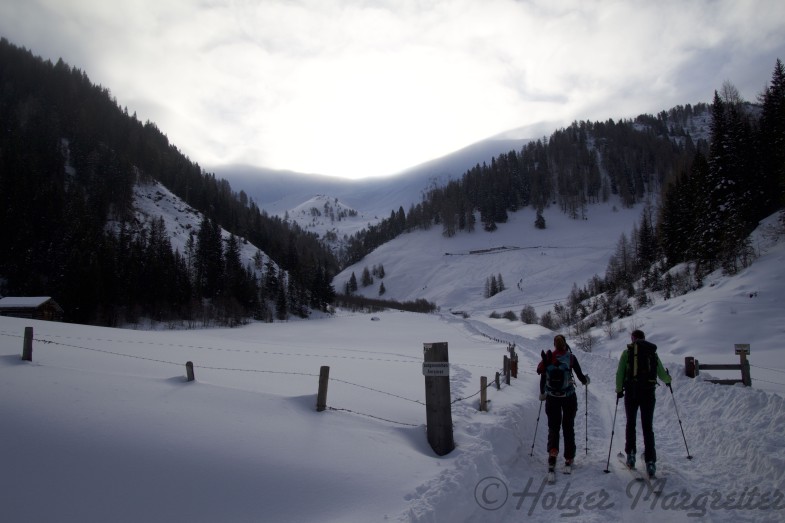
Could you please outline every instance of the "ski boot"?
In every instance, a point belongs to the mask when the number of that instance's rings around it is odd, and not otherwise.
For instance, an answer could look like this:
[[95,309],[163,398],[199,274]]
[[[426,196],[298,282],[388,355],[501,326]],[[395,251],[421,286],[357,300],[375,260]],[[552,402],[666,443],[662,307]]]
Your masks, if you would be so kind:
[[654,478],[656,475],[656,466],[655,462],[647,462],[646,465],[646,470],[649,477],[650,478]]
[[549,453],[548,460],[548,464],[547,483],[555,483],[555,468],[557,460],[558,450],[552,449]]

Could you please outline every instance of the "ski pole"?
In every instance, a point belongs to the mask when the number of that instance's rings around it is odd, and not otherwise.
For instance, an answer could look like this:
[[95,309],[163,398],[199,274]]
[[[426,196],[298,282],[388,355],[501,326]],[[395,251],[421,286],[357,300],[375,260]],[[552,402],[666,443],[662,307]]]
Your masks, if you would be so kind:
[[533,442],[531,448],[530,457],[533,456],[533,452],[536,440],[536,435],[542,409],[543,400],[542,402],[541,400],[536,422],[534,435]]
[[[694,458],[690,454],[687,444],[686,437],[684,433],[682,422],[679,415],[671,383],[668,383],[667,386],[670,390],[675,410],[682,434],[687,452],[687,459],[691,460]],[[666,374],[670,375],[668,370],[666,368]]]
[[613,438],[615,431],[616,415],[617,417],[619,398],[617,394],[616,405],[613,422],[612,428],[611,439],[609,447],[608,459],[606,465],[605,473],[610,473],[609,466]]
[[585,444],[585,452],[588,456],[588,375],[587,377],[587,382],[585,386]]

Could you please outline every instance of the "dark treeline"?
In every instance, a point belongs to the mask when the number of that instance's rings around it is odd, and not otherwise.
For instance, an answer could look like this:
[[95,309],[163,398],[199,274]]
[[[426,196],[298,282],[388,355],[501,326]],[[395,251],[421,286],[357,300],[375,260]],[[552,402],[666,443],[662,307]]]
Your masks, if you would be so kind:
[[747,238],[760,220],[781,208],[785,202],[785,72],[781,61],[777,60],[770,84],[760,96],[760,107],[743,103],[733,85],[726,84],[721,92],[715,92],[711,110],[711,138],[708,153],[698,151],[690,164],[676,174],[665,189],[657,227],[660,252],[670,266],[685,261],[697,261],[699,274],[705,274],[719,267],[730,273],[736,272],[740,260],[748,258],[751,250]]
[[574,219],[585,219],[589,204],[608,201],[612,195],[617,196],[624,207],[631,207],[658,193],[667,181],[701,149],[708,146],[704,143],[694,143],[684,128],[695,116],[709,110],[706,104],[678,107],[655,116],[643,115],[633,120],[597,122],[575,122],[568,128],[555,131],[550,137],[529,142],[519,151],[511,151],[491,159],[490,164],[477,165],[465,173],[460,180],[452,181],[444,186],[431,188],[420,203],[411,207],[408,214],[401,209],[383,221],[352,236],[349,241],[346,264],[356,263],[373,249],[406,231],[441,226],[444,235],[450,237],[461,231],[473,232],[478,214],[482,228],[490,232],[508,220],[508,213],[530,206],[540,211],[553,205]]
[[376,312],[391,309],[420,313],[432,313],[438,309],[435,304],[424,299],[417,299],[413,301],[400,302],[392,300],[374,299],[352,294],[338,294],[335,299],[335,305],[353,311]]
[[[651,199],[662,199],[664,209],[681,208],[689,217],[664,212],[659,221],[652,217],[659,249],[676,264],[686,256],[701,260],[708,270],[722,257],[720,244],[725,242],[726,263],[733,263],[727,254],[759,219],[781,203],[784,143],[780,133],[783,125],[780,64],[778,60],[771,86],[761,96],[761,106],[742,103],[733,85],[725,85],[723,97],[715,97],[713,104],[688,104],[654,115],[642,115],[632,120],[593,122],[580,121],[545,138],[527,143],[520,151],[509,151],[467,171],[462,178],[428,190],[421,201],[404,214],[403,208],[378,224],[357,233],[349,239],[345,264],[354,264],[375,248],[406,231],[441,226],[444,236],[475,230],[477,214],[484,230],[491,231],[508,220],[508,213],[530,206],[540,211],[554,205],[573,219],[585,219],[589,204],[608,201],[614,195],[625,208]],[[700,129],[701,117],[712,123],[710,129]],[[699,172],[703,170],[711,174],[711,180]],[[712,135],[711,143],[700,136]],[[546,227],[541,218],[537,227]],[[685,228],[691,228],[691,234],[684,234]],[[712,214],[697,210],[712,209]]]
[[[381,223],[350,238],[350,262],[357,262],[366,252],[406,231],[440,225],[445,236],[475,229],[474,214],[479,213],[482,227],[490,232],[507,219],[507,213],[530,205],[539,211],[553,204],[574,219],[584,218],[588,204],[607,201],[614,194],[625,208],[645,202],[640,220],[629,235],[622,234],[603,277],[595,276],[582,289],[575,285],[565,304],[557,303],[539,321],[551,329],[572,325],[579,340],[585,340],[589,328],[603,324],[612,329],[612,319],[631,315],[635,308],[650,304],[649,290],[659,292],[665,299],[696,289],[707,274],[719,268],[729,275],[750,264],[756,253],[747,239],[760,220],[785,207],[785,68],[777,59],[770,83],[755,104],[743,101],[732,84],[726,83],[710,104],[688,105],[626,121],[577,122],[552,134],[550,138],[530,142],[519,151],[508,152],[468,171],[461,180],[431,189],[407,215],[400,210]],[[536,313],[525,308],[527,322],[537,322]],[[535,227],[546,228],[540,212]]]
[[[708,108],[710,112],[708,146],[696,149],[691,160],[665,182],[658,210],[645,205],[639,222],[629,235],[621,235],[603,278],[595,276],[582,288],[574,286],[565,306],[558,302],[545,319],[555,328],[573,324],[577,336],[582,337],[591,326],[608,325],[616,318],[630,316],[635,308],[650,305],[650,291],[658,292],[665,299],[684,294],[702,286],[704,276],[720,268],[725,274],[734,274],[751,263],[756,255],[748,237],[760,221],[785,207],[785,69],[781,61],[777,59],[770,83],[760,95],[756,105],[744,102],[731,84],[726,83]],[[781,214],[780,223],[785,227],[785,214]]]
[[[266,214],[242,192],[234,194],[228,182],[216,178],[183,155],[152,122],[142,123],[119,106],[108,89],[92,84],[86,74],[60,60],[55,65],[1,39],[0,44],[0,280],[0,293],[7,295],[51,295],[64,307],[67,321],[112,324],[148,316],[160,319],[193,319],[207,314],[233,318],[305,315],[308,307],[325,308],[335,294],[329,282],[339,266],[333,255],[321,245],[316,235],[304,232],[297,225]],[[132,205],[134,184],[157,180],[207,218],[194,233],[192,253],[173,252],[163,222],[138,224]],[[259,264],[268,269],[238,266],[238,242],[251,241],[275,262]],[[215,235],[220,226],[237,236],[227,241]]]

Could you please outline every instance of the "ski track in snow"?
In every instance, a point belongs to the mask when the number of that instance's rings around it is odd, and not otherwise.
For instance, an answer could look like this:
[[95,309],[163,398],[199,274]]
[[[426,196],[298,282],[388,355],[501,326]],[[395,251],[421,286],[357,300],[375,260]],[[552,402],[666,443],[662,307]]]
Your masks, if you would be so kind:
[[[542,408],[535,441],[534,432],[539,409],[538,390],[539,378],[532,371],[539,358],[539,349],[520,344],[522,379],[512,381],[510,393],[519,394],[523,401],[496,413],[493,408],[478,420],[477,412],[460,410],[454,424],[466,424],[455,467],[422,486],[408,499],[412,506],[399,521],[425,522],[440,521],[545,521],[555,516],[589,522],[622,521],[781,521],[783,514],[745,510],[711,510],[711,501],[733,504],[756,489],[770,493],[783,486],[782,437],[784,428],[782,397],[751,389],[715,385],[683,377],[683,369],[674,369],[674,396],[665,385],[656,391],[655,434],[658,456],[658,478],[653,481],[663,492],[656,496],[645,482],[638,481],[618,462],[617,453],[623,452],[626,420],[623,399],[619,401],[611,447],[611,430],[616,406],[615,395],[607,390],[614,385],[617,360],[579,351],[575,352],[584,372],[593,378],[588,388],[588,446],[586,442],[586,388],[577,382],[578,407],[575,423],[577,453],[571,476],[560,473],[563,459],[560,453],[555,484],[545,484],[546,462],[547,416]],[[717,418],[742,419],[753,413],[748,423],[704,427],[706,416],[701,416],[696,424],[691,418],[690,411],[715,408]],[[468,335],[480,334],[489,339],[519,342],[515,337],[476,321],[464,321]],[[475,494],[477,507],[467,513],[465,485],[478,484]],[[641,460],[644,447],[638,418],[636,439]],[[742,425],[749,432],[741,440],[734,432]],[[491,503],[483,509],[483,492]],[[503,495],[508,500],[501,506],[496,506]],[[686,435],[681,433],[676,408]],[[743,485],[736,483],[740,475],[747,483]],[[707,463],[712,471],[706,474]]]

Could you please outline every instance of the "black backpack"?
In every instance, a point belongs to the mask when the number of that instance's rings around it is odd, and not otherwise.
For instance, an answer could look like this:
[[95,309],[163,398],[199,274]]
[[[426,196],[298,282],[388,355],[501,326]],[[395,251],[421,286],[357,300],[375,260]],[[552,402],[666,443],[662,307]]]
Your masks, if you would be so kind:
[[657,383],[657,370],[658,358],[656,352],[657,346],[644,340],[639,340],[627,346],[628,353],[627,364],[627,382],[643,384],[646,383],[653,385]]

